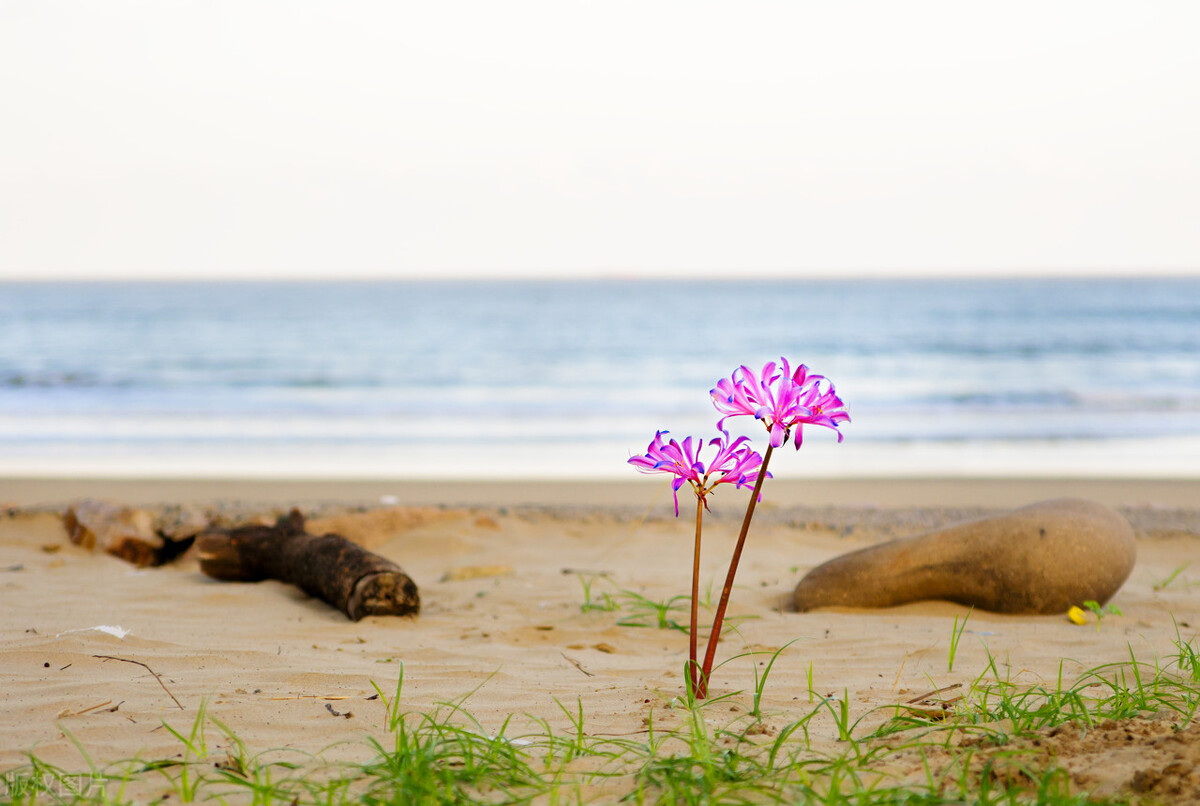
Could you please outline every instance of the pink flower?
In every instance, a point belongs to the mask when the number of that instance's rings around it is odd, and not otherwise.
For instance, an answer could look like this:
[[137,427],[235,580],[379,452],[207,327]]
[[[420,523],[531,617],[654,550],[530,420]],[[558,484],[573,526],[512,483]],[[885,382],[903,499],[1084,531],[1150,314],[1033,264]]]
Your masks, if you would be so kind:
[[706,446],[717,446],[716,454],[707,465],[700,458],[700,453],[706,444],[689,436],[680,444],[673,439],[664,444],[663,436],[667,431],[658,431],[649,445],[646,454],[632,457],[627,461],[643,473],[663,472],[673,474],[672,488],[675,495],[675,513],[679,514],[678,492],[685,482],[691,485],[698,499],[708,508],[706,496],[719,484],[732,483],[738,488],[754,485],[762,461],[761,455],[743,444],[749,441],[747,437],[740,437],[730,443],[727,435],[712,439]]
[[802,425],[820,425],[835,430],[839,443],[844,437],[837,427],[850,419],[831,382],[823,376],[809,373],[808,368],[801,363],[793,373],[786,359],[781,358],[780,365],[769,361],[758,374],[744,365],[735,370],[729,379],[722,379],[710,393],[715,407],[723,416],[718,422],[718,428],[724,432],[724,421],[732,416],[751,415],[763,422],[769,432],[772,447],[780,447],[788,438],[791,431],[795,427],[795,448],[802,446]]

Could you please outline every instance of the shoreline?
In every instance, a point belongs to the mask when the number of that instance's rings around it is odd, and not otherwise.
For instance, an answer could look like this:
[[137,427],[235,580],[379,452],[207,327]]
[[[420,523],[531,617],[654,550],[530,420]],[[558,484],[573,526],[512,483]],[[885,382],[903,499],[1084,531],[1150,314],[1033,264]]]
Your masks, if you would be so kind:
[[[544,479],[476,480],[332,479],[196,478],[0,477],[0,507],[55,507],[85,498],[107,499],[135,505],[204,503],[233,500],[249,503],[307,505],[339,503],[363,505],[472,506],[669,507],[670,489],[661,479],[608,480],[548,480]],[[896,508],[913,507],[1013,507],[1057,497],[1091,498],[1113,506],[1165,508],[1200,508],[1200,479],[1160,478],[1028,478],[939,478],[771,479],[764,493],[764,506]],[[715,497],[722,510],[742,500],[741,493]]]
[[[123,770],[129,759],[177,759],[184,750],[172,733],[212,720],[206,769],[218,767],[236,738],[253,754],[298,761],[310,775],[328,760],[371,761],[370,740],[386,740],[387,696],[403,687],[403,711],[415,715],[443,714],[447,702],[474,730],[523,742],[573,735],[575,707],[592,737],[641,736],[651,720],[658,731],[686,731],[687,710],[679,708],[688,636],[653,622],[655,611],[681,619],[693,544],[688,515],[675,519],[669,484],[652,478],[621,481],[182,480],[0,477],[1,672],[8,683],[0,693],[0,773],[22,781],[31,754],[66,771]],[[755,737],[780,736],[804,717],[808,746],[787,745],[802,758],[844,752],[832,706],[843,701],[860,741],[916,697],[985,684],[1034,688],[1059,680],[1092,697],[1095,670],[1122,673],[1135,658],[1143,670],[1200,641],[1200,577],[1190,568],[1200,533],[1199,481],[1092,479],[861,479],[771,480],[740,570],[730,612],[738,624],[720,642],[711,728],[743,730],[761,706]],[[1119,508],[1137,534],[1138,564],[1112,601],[1121,611],[1081,626],[1064,615],[1009,615],[932,600],[879,609],[839,607],[800,613],[789,608],[790,594],[804,574],[835,556],[992,510],[1061,496],[1084,496]],[[261,515],[269,507],[313,509],[314,532],[340,532],[402,567],[420,589],[421,613],[414,617],[370,616],[358,622],[281,581],[219,582],[202,574],[195,551],[159,567],[141,568],[70,542],[60,516],[63,507],[87,496],[138,506],[216,503],[221,514]],[[1117,791],[1176,760],[1155,761],[1157,732],[1146,732],[1133,755],[1126,730],[1170,726],[1143,716],[1121,722],[1095,749],[1059,759],[1101,793]],[[723,578],[748,492],[721,490],[705,528],[700,585],[711,591]],[[143,801],[171,786],[155,773],[131,780],[130,788]],[[923,782],[926,769],[916,759],[897,770],[901,780]]]

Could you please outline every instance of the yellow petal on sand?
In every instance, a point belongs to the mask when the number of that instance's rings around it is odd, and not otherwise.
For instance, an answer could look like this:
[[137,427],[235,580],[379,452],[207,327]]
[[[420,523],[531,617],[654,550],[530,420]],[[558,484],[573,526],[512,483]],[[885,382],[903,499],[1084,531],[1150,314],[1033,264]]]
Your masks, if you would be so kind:
[[1072,623],[1079,625],[1085,625],[1088,621],[1086,613],[1080,608],[1076,606],[1071,606],[1067,612],[1067,616]]

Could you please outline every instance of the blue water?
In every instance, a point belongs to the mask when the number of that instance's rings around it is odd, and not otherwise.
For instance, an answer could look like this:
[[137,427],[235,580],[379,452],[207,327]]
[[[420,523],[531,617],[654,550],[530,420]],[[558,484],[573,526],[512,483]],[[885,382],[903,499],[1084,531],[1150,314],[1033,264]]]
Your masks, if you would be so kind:
[[668,281],[121,284],[0,284],[0,474],[104,474],[380,476],[626,476],[625,458],[643,449],[656,429],[709,435],[716,420],[706,392],[740,363],[759,365],[782,354],[832,378],[852,414],[843,446],[819,432],[789,466],[776,461],[777,474],[845,475],[979,473],[1200,476],[1200,279],[1120,280],[673,282]]

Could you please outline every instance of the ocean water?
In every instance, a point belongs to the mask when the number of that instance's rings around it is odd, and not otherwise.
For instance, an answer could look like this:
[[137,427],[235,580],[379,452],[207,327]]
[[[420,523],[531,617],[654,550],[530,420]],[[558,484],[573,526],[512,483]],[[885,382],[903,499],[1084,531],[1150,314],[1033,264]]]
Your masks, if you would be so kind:
[[[667,281],[114,284],[0,284],[0,476],[108,475],[429,478],[630,478],[627,462],[662,427],[679,436],[715,434],[708,389],[742,362],[756,367],[782,355],[832,379],[853,416],[841,445],[825,429],[808,429],[804,449],[771,463],[778,476],[999,475],[1200,477],[1200,279],[1058,280],[675,282]],[[747,421],[743,430],[764,445],[758,424]]]

